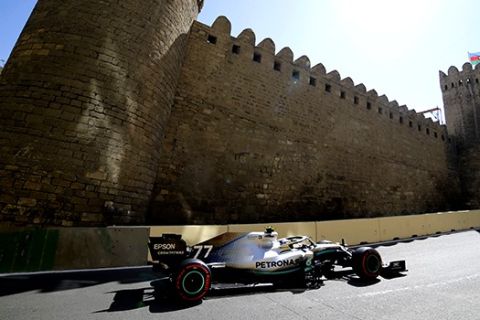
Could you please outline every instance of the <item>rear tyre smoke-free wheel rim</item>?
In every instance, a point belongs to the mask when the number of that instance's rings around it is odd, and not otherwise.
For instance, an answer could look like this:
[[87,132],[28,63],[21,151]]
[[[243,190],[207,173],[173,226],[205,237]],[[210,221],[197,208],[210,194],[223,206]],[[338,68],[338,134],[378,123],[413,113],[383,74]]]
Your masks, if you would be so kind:
[[189,302],[196,302],[202,300],[209,290],[211,285],[211,276],[210,271],[207,265],[201,261],[188,261],[188,260],[181,264],[177,273],[174,279],[174,283],[177,295],[181,300]]
[[196,270],[191,270],[183,276],[182,284],[182,290],[187,294],[191,296],[193,296],[197,294],[202,291],[202,290],[205,286],[205,279],[204,275],[200,272]]

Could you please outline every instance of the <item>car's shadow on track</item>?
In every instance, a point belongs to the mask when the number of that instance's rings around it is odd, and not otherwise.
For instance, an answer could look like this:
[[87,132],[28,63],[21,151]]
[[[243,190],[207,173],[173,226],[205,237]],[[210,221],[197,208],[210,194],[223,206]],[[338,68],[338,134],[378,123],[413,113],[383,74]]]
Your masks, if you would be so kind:
[[168,280],[158,279],[151,282],[151,286],[137,289],[128,289],[109,292],[106,294],[115,294],[111,305],[106,309],[97,311],[93,313],[101,313],[120,312],[148,307],[150,312],[155,313],[162,313],[180,310],[195,306],[191,304],[188,305],[180,303],[174,299],[170,293],[171,289],[168,284]]
[[166,294],[163,294],[152,287],[147,288],[133,289],[129,289],[116,291],[112,302],[108,309],[97,311],[93,313],[106,313],[121,312],[143,308],[148,308],[151,313],[166,313],[190,308],[201,303],[193,304],[187,304],[181,303],[170,296]]
[[381,282],[383,280],[391,280],[397,278],[404,277],[407,275],[403,273],[387,273],[383,274],[379,277],[371,280],[367,280],[359,278],[352,270],[341,270],[343,271],[338,271],[330,275],[329,276],[327,281],[341,281],[345,282],[350,285],[356,287],[365,287],[374,285]]
[[[108,292],[109,294],[113,293],[115,294],[112,302],[108,309],[97,311],[93,313],[119,312],[148,307],[150,313],[166,313],[195,307],[203,302],[193,303],[182,303],[171,294],[173,289],[167,279],[159,279],[151,282],[151,287],[145,288],[121,290],[113,292]],[[232,286],[220,288],[216,286],[211,289],[205,300],[217,299],[226,297],[250,295],[278,291],[289,291],[293,293],[302,293],[307,289],[280,289],[272,285],[257,285],[255,286],[248,286],[234,287]]]
[[[203,302],[192,304],[181,303],[173,297],[171,285],[167,278],[151,281],[151,287],[136,289],[121,290],[109,293],[115,293],[112,304],[108,308],[94,313],[119,312],[148,307],[150,313],[165,313],[177,311],[190,308],[197,306]],[[231,297],[246,296],[276,292],[289,292],[293,294],[301,294],[307,291],[317,289],[309,289],[290,286],[278,286],[270,284],[242,285],[227,284],[214,286],[205,298],[206,301]],[[359,278],[349,269],[344,271],[338,271],[333,274],[326,280],[320,284],[318,288],[328,285],[328,281],[341,281],[356,287],[365,287],[374,285],[382,281],[405,276],[402,274],[391,275],[389,278],[385,275],[380,278],[369,281],[363,280]]]

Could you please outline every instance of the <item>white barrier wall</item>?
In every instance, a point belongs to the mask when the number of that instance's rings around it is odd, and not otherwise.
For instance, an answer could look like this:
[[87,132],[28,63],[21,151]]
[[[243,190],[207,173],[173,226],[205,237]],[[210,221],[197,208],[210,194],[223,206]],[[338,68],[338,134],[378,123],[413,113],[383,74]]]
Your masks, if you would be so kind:
[[316,241],[325,240],[330,240],[336,242],[341,242],[343,238],[347,244],[353,244],[377,242],[380,241],[380,237],[378,229],[378,223],[377,219],[353,219],[351,220],[338,220],[332,221],[316,222],[317,236]]
[[279,237],[284,237],[300,235],[305,235],[315,239],[317,238],[316,231],[316,222],[293,222],[291,223],[285,223],[263,224],[253,224],[231,225],[228,226],[228,232],[243,232],[260,231],[264,231],[267,226],[272,226],[279,235]]
[[165,233],[181,234],[183,239],[190,245],[196,244],[212,238],[218,235],[229,231],[227,226],[203,225],[188,225],[186,226],[154,226],[150,227],[150,236],[154,237],[156,236],[160,236]]
[[150,228],[150,236],[159,236],[163,233],[180,233],[189,245],[194,245],[225,232],[239,232],[262,231],[268,226],[272,226],[278,233],[280,237],[299,235],[307,235],[318,241],[325,239],[340,242],[344,239],[347,244],[351,245],[401,239],[419,236],[432,235],[437,233],[464,230],[474,228],[480,228],[480,209],[471,211],[465,211],[389,217],[366,219],[338,220],[332,221],[279,223],[250,224],[217,226],[156,226]]
[[[466,211],[380,218],[328,221],[238,225],[210,226],[173,226],[86,228],[31,229],[19,228],[0,228],[0,233],[3,244],[0,248],[0,272],[19,272],[92,268],[142,265],[146,264],[147,248],[146,244],[148,236],[159,236],[164,233],[181,234],[189,245],[194,245],[226,232],[239,232],[262,231],[268,226],[274,227],[281,237],[300,235],[307,235],[318,241],[328,239],[339,243],[343,239],[350,245],[369,243],[436,234],[436,233],[480,228],[480,210]],[[22,250],[8,250],[13,246]]]

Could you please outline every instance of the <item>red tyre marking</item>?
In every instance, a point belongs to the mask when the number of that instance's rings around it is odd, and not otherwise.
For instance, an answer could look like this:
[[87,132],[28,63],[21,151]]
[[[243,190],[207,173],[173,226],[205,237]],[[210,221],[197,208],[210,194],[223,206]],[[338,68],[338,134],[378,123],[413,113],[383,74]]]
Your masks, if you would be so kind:
[[[178,292],[182,299],[189,301],[194,301],[201,300],[207,293],[211,283],[211,276],[209,270],[202,265],[198,264],[191,264],[184,267],[180,272],[176,278],[175,286]],[[192,270],[199,270],[203,271],[205,277],[205,281],[204,288],[203,292],[198,295],[194,297],[190,297],[186,295],[182,292],[181,285],[182,279],[185,274]]]
[[362,261],[362,269],[365,271],[363,272],[369,276],[375,276],[376,278],[377,274],[375,273],[369,272],[367,269],[367,261],[366,261],[369,256],[373,255],[378,256],[372,252],[367,251],[363,256]]

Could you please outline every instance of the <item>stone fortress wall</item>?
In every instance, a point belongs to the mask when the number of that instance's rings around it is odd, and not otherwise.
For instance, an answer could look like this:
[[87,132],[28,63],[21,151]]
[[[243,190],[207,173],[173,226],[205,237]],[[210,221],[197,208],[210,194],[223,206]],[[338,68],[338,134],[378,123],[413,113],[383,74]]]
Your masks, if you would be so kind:
[[439,72],[440,85],[442,92],[445,109],[448,130],[451,136],[455,138],[460,147],[478,143],[480,139],[480,112],[477,111],[480,106],[480,86],[479,82],[480,76],[480,66],[473,68],[470,63],[465,63],[460,71],[454,66],[450,67],[447,74],[441,71]]
[[[43,0],[37,4],[0,77],[0,224],[86,226],[113,224],[175,224],[297,221],[423,213],[462,207],[468,200],[459,204],[461,188],[456,140],[449,136],[446,128],[372,90],[347,78],[342,79],[337,71],[327,72],[322,64],[312,67],[306,55],[295,60],[289,47],[277,51],[272,40],[256,41],[254,32],[248,29],[236,37],[231,36],[230,22],[222,16],[210,27],[194,21],[203,1],[188,0],[106,1]],[[465,102],[459,98],[453,98],[452,103]],[[463,119],[458,123],[471,123]]]
[[439,75],[447,122],[448,130],[451,136],[455,141],[457,146],[459,175],[462,182],[462,189],[463,201],[467,208],[478,208],[480,205],[480,96],[480,64],[473,68],[470,63],[465,63],[460,71],[454,66],[449,68],[447,74],[441,71]]
[[38,2],[3,70],[0,79],[0,221],[6,223],[49,225],[84,225],[144,223],[158,166],[160,144],[169,114],[185,49],[188,32],[200,9],[202,1],[192,0],[100,1],[44,0]]
[[163,146],[159,172],[152,205],[151,220],[161,223],[195,222],[202,223],[305,220],[408,214],[450,209],[459,186],[455,168],[450,161],[453,155],[453,146],[445,127],[372,90],[367,91],[363,84],[356,84],[349,78],[342,79],[337,71],[327,72],[322,64],[311,67],[308,57],[303,56],[293,61],[293,52],[287,47],[275,53],[275,44],[270,38],[256,43],[255,34],[249,28],[236,37],[230,35],[230,21],[220,16],[211,27],[195,22],[190,33],[188,48]]

